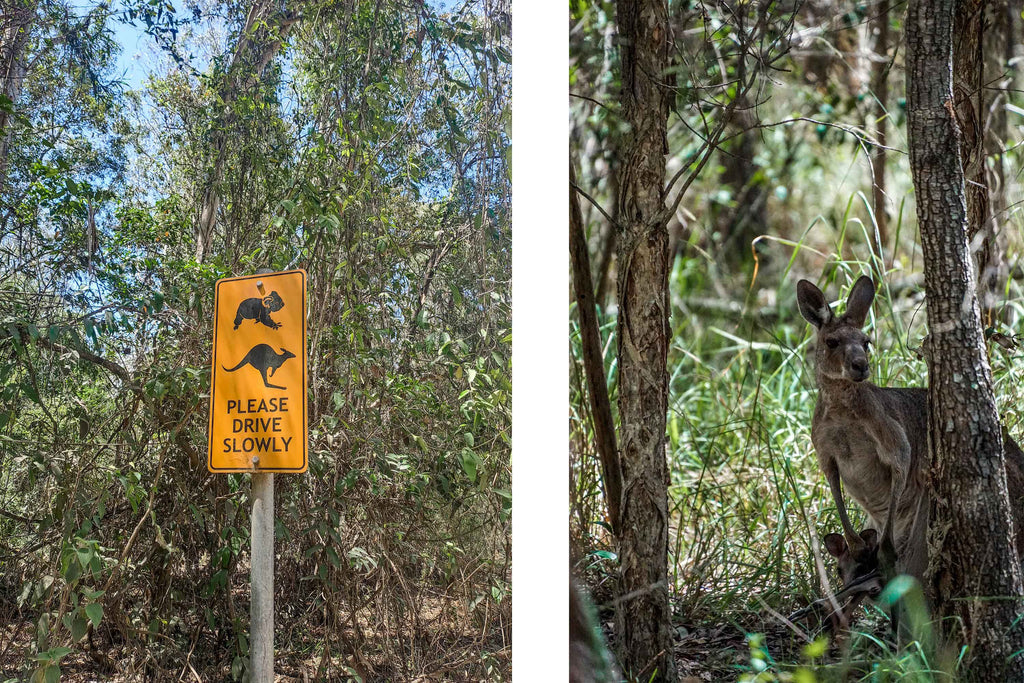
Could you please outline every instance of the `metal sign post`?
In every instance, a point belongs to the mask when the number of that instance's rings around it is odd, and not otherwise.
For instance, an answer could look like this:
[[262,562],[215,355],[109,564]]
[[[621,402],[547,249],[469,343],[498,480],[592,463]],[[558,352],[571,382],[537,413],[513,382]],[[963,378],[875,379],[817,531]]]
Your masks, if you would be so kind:
[[252,475],[251,558],[250,655],[252,683],[274,683],[274,616],[273,612],[274,576],[274,474],[257,472]]
[[216,473],[245,472],[252,473],[250,649],[250,680],[254,683],[274,683],[274,472],[304,473],[308,466],[308,422],[306,400],[308,393],[306,334],[306,274],[302,270],[273,273],[262,269],[256,275],[222,279],[216,284],[209,431],[208,470]]

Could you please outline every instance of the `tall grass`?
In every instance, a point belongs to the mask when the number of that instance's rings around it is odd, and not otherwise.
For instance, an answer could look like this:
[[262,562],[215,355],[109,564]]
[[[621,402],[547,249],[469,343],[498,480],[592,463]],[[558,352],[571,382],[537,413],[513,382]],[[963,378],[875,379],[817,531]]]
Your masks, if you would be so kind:
[[[924,299],[914,250],[881,259],[866,245],[876,243],[868,203],[860,194],[852,196],[838,226],[832,227],[819,217],[812,226],[814,235],[831,234],[831,245],[809,244],[810,227],[798,241],[774,240],[775,267],[761,267],[755,280],[735,278],[724,290],[743,293],[741,305],[707,297],[716,290],[707,256],[694,249],[675,261],[670,278],[673,338],[669,358],[670,403],[667,417],[670,527],[669,570],[676,610],[692,623],[728,621],[754,632],[798,605],[821,596],[819,538],[840,528],[829,488],[819,470],[809,434],[815,397],[811,328],[800,318],[795,301],[795,282],[802,276],[817,282],[833,301],[845,298],[855,278],[868,273],[880,284],[867,330],[872,340],[872,381],[883,386],[925,386],[928,368],[917,352],[926,331]],[[571,427],[570,540],[576,564],[598,588],[616,569],[613,543],[601,521],[604,510],[575,322],[570,323],[573,372],[570,389]],[[918,642],[897,650],[866,626],[850,642],[847,664],[818,664],[813,670],[825,680],[860,672],[870,680],[892,680],[911,673],[920,680],[947,679]],[[1020,441],[1021,355],[990,344],[990,355],[1001,414],[1007,427]],[[617,383],[615,310],[601,314],[606,370],[614,408]],[[1017,321],[1024,307],[1017,284],[1007,289],[1006,318]],[[850,664],[859,653],[871,662],[865,670]],[[794,668],[776,663],[760,672],[790,671]],[[850,504],[856,526],[864,521],[856,504]]]

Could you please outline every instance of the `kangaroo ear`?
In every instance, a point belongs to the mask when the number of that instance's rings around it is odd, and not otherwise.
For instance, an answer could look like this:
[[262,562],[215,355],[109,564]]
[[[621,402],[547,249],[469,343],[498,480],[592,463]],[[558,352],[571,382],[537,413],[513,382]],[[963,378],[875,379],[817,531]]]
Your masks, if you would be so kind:
[[845,316],[848,322],[858,327],[862,327],[872,304],[875,293],[875,288],[871,279],[866,276],[861,276],[854,285],[848,298]]
[[829,554],[837,558],[842,556],[847,551],[847,545],[845,539],[841,534],[835,533],[829,533],[824,538],[824,543]]
[[806,280],[800,280],[797,285],[797,298],[800,311],[805,320],[818,329],[832,320],[833,313],[821,290],[812,283]]
[[865,542],[869,550],[877,546],[878,542],[878,533],[876,529],[868,528],[861,531],[860,536]]

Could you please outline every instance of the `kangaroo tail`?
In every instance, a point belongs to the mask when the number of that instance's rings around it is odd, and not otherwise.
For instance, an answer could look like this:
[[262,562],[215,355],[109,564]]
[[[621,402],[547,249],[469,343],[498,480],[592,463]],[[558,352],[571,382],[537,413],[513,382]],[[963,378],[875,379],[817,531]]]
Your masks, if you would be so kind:
[[228,372],[233,372],[237,370],[250,361],[246,356],[239,364],[234,367],[229,369],[222,365],[223,369]]

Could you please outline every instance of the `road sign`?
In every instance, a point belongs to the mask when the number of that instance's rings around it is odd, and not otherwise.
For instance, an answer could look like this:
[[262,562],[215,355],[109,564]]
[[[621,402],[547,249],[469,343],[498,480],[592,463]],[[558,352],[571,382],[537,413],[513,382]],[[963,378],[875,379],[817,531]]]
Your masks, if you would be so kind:
[[302,269],[275,273],[222,279],[216,283],[211,399],[210,404],[208,467],[211,472],[305,472],[307,468],[307,396],[308,382],[306,340],[306,273]]

